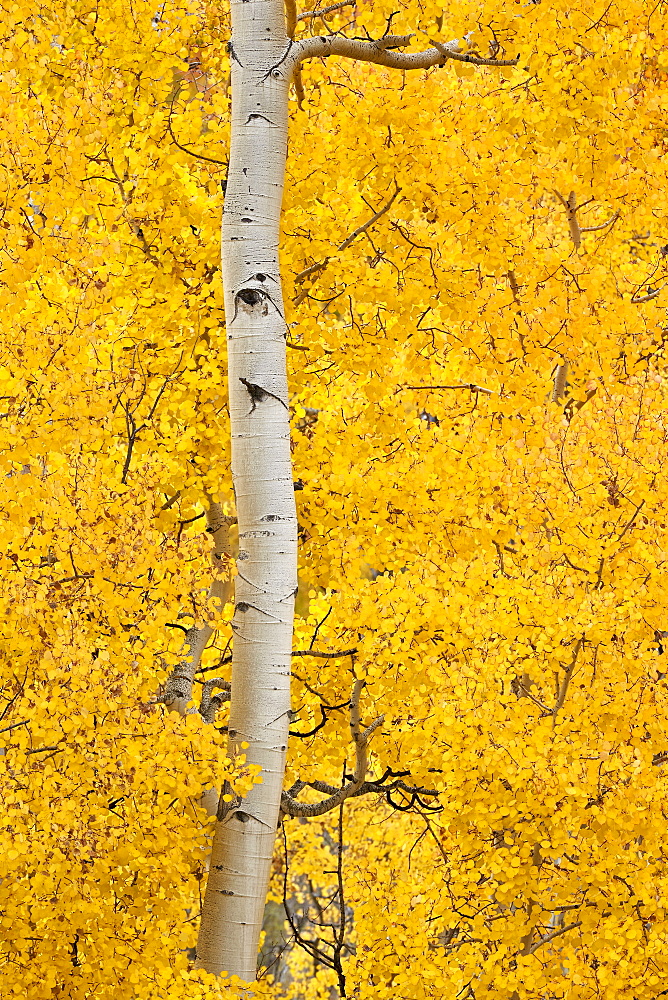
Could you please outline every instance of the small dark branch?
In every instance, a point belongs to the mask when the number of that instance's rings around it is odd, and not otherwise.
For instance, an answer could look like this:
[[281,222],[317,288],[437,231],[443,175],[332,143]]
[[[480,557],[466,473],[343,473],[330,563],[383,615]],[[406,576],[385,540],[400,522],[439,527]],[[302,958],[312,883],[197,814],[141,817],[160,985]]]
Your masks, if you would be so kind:
[[354,240],[365,232],[379,220],[382,216],[388,212],[394,201],[401,190],[395,180],[395,190],[388,202],[367,221],[352,232],[347,238],[338,248],[338,252],[341,252],[351,245]]
[[541,947],[545,944],[554,940],[572,930],[582,925],[582,921],[576,921],[569,925],[566,925],[555,930],[547,934],[532,945],[524,954],[532,955]]
[[557,715],[564,703],[570,682],[577,662],[578,656],[584,644],[584,637],[581,637],[576,643],[570,663],[564,667],[564,677],[560,685],[555,704],[552,710],[552,722],[553,730],[556,726]]
[[176,623],[165,623],[165,627],[181,629],[179,630],[183,631],[187,635],[190,630],[184,626]]
[[22,720],[24,721],[14,723],[5,727],[0,730],[0,734],[7,732],[19,727],[29,724],[29,720]]
[[289,732],[289,736],[300,738],[307,738],[316,734],[326,724],[328,717],[322,704],[320,706],[321,720],[314,728],[304,733],[291,730]]
[[308,649],[310,650],[293,651],[291,656],[311,656],[324,659],[337,658],[354,655],[358,652],[358,648],[350,648],[352,649],[334,652],[325,652]]
[[335,936],[335,944],[333,956],[333,963],[338,979],[340,997],[346,997],[346,981],[341,960],[344,945],[346,925],[346,919],[343,874],[343,814],[344,806],[342,801],[339,810],[337,830],[338,834],[337,843],[337,885],[339,912],[339,924],[338,931]]
[[331,605],[330,607],[323,617],[317,624],[312,635],[309,647],[309,652],[312,648],[318,635],[319,631],[322,626],[326,621],[330,615],[332,611]]
[[20,681],[14,674],[14,680],[16,680],[19,685],[16,690],[7,703],[0,714],[0,721],[4,720],[9,713],[19,697],[24,694],[25,684],[28,673],[27,668],[22,681]]
[[630,529],[633,525],[637,517],[645,502],[644,498],[636,508],[634,513],[630,519],[620,533],[617,539],[618,543]]
[[79,957],[78,950],[79,934],[75,932],[74,938],[71,944],[70,951],[71,963],[73,967],[80,967],[82,963],[81,962]]
[[468,390],[475,393],[494,394],[494,391],[477,385],[473,383],[465,383],[467,384],[445,385],[408,385],[403,387],[404,390],[414,390],[418,391],[425,390]]
[[330,258],[326,257],[324,261],[316,263],[308,267],[297,274],[294,279],[295,285],[303,282],[306,278],[315,273],[326,268],[329,262]]
[[163,511],[170,509],[180,498],[181,494],[181,491],[177,491],[174,495],[161,506],[160,510]]
[[129,472],[133,451],[137,436],[141,430],[143,430],[145,425],[137,427],[134,417],[127,406],[121,403],[125,413],[128,442],[124,464],[121,479],[122,484],[125,485]]
[[198,674],[214,671],[212,670],[218,670],[222,666],[226,665],[232,662],[232,655],[228,656],[225,656],[217,663],[213,665],[205,667],[199,667],[195,673]]
[[198,153],[182,145],[176,138],[173,131],[172,120],[174,112],[174,104],[180,92],[180,83],[172,99],[168,115],[167,124],[168,131],[173,142],[179,149],[189,155],[204,161],[224,166],[228,169],[228,162],[211,158]]

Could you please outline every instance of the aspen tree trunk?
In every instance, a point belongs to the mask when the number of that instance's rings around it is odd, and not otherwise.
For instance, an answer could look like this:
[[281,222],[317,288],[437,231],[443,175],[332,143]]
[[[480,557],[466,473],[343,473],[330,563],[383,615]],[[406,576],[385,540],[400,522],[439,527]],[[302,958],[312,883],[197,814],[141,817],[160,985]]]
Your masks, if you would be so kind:
[[297,585],[297,521],[291,468],[286,359],[286,333],[278,258],[279,226],[287,148],[289,66],[284,60],[288,46],[282,0],[232,0],[232,41],[230,48],[232,83],[232,135],[222,234],[222,264],[227,332],[233,479],[239,531],[238,574],[235,581],[234,645],[229,730],[232,753],[245,753],[247,763],[261,766],[262,779],[242,802],[222,803],[219,809],[197,949],[197,965],[214,974],[226,971],[250,982],[255,978],[258,945],[269,878],[283,782],[289,722],[289,692],[294,603]]

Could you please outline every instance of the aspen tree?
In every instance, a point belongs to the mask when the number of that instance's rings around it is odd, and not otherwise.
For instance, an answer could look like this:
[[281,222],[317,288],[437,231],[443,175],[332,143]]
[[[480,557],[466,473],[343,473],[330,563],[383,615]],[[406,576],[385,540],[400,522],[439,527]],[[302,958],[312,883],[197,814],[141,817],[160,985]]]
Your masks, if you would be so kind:
[[[403,70],[425,69],[455,60],[478,65],[513,65],[517,62],[467,53],[456,40],[416,53],[403,53],[412,37],[389,35],[370,42],[331,35],[295,41],[296,13],[294,0],[269,0],[232,0],[231,65],[231,140],[222,235],[222,264],[227,332],[233,482],[239,534],[235,596],[234,645],[230,702],[229,731],[233,755],[243,750],[247,763],[259,767],[261,780],[242,802],[223,794],[219,810],[197,948],[198,964],[211,973],[227,972],[253,980],[281,801],[290,715],[290,674],[294,600],[297,593],[297,523],[290,455],[289,399],[286,372],[286,326],[279,259],[279,231],[287,151],[289,86],[306,58],[338,56]],[[361,787],[366,774],[365,760],[347,794]],[[334,794],[330,809],[341,799]]]

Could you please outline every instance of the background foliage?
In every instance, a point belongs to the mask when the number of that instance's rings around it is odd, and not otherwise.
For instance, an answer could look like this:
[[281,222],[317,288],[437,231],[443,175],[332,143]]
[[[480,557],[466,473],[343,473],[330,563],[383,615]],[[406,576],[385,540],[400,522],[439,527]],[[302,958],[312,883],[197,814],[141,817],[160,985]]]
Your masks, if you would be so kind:
[[[335,60],[304,67],[305,103],[293,105],[283,250],[290,329],[295,463],[302,541],[296,648],[329,650],[357,649],[352,658],[295,660],[295,730],[315,735],[292,741],[289,777],[338,783],[350,748],[346,707],[354,675],[365,678],[364,717],[386,716],[374,739],[373,776],[393,770],[436,794],[416,801],[402,794],[356,798],[341,815],[285,823],[286,852],[277,847],[274,899],[286,892],[302,930],[335,967],[292,948],[279,984],[265,976],[257,990],[298,997],[453,998],[654,998],[668,975],[668,892],[665,845],[667,707],[661,641],[666,621],[666,314],[668,243],[665,190],[668,53],[664,3],[458,2],[455,7],[376,0],[298,24],[304,33],[336,29],[358,35],[413,31],[417,48],[475,31],[470,43],[484,54],[494,38],[519,64],[501,72],[457,64],[412,74]],[[207,619],[208,545],[201,514],[207,492],[231,505],[219,240],[228,140],[228,14],[213,3],[4,3],[0,80],[0,307],[1,582],[3,874],[0,886],[3,996],[127,998],[232,996],[237,988],[190,970],[209,826],[192,801],[228,773],[224,733],[151,704],[183,642],[176,623]],[[574,190],[581,227],[605,226],[574,243],[563,204]],[[568,400],[549,403],[555,365],[569,362]],[[226,613],[203,666],[219,662],[231,635]],[[338,248],[400,189],[382,219],[343,250]],[[306,919],[331,898],[332,931]],[[252,778],[229,772],[241,791]]]

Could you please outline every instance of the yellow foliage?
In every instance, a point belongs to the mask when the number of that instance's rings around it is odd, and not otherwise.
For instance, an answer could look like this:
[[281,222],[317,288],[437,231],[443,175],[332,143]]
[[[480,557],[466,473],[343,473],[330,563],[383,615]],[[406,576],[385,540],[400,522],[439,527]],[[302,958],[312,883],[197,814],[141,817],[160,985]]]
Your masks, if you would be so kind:
[[[354,675],[365,678],[364,717],[386,716],[373,744],[372,776],[391,769],[432,792],[403,813],[377,794],[347,803],[340,851],[335,816],[285,823],[290,898],[305,899],[308,878],[324,895],[336,891],[339,854],[350,921],[342,962],[347,995],[356,997],[651,1000],[668,977],[668,884],[665,839],[668,702],[661,632],[668,631],[666,511],[668,231],[666,204],[668,43],[664,4],[460,1],[455,6],[379,0],[330,14],[329,26],[298,20],[297,37],[354,23],[356,35],[414,31],[414,47],[475,32],[470,45],[483,54],[494,38],[519,65],[499,71],[456,63],[411,74],[333,59],[303,66],[304,109],[293,106],[282,260],[289,308],[295,473],[302,544],[295,650],[327,650],[357,649],[352,659],[295,659],[297,732],[318,725],[321,705],[346,706]],[[193,715],[180,720],[156,704],[156,693],[182,652],[179,612],[204,621],[210,569],[201,503],[211,493],[232,508],[218,238],[229,133],[227,12],[208,0],[5,3],[1,58],[0,456],[2,841],[0,993],[5,997],[137,1000],[242,996],[241,986],[191,969],[210,826],[196,800],[227,777],[242,794],[254,777],[226,759],[225,737]],[[311,738],[292,741],[288,777],[337,783],[351,752],[343,706]],[[328,997],[340,978],[293,950],[289,985],[258,984],[255,996]],[[225,617],[203,665],[217,664],[232,632]],[[568,361],[568,397],[551,403],[553,372]],[[337,248],[393,196],[387,214],[343,251]],[[582,245],[576,247],[563,201],[574,191]],[[273,898],[282,899],[285,858],[278,844]],[[411,796],[398,789],[392,802],[409,807]]]

